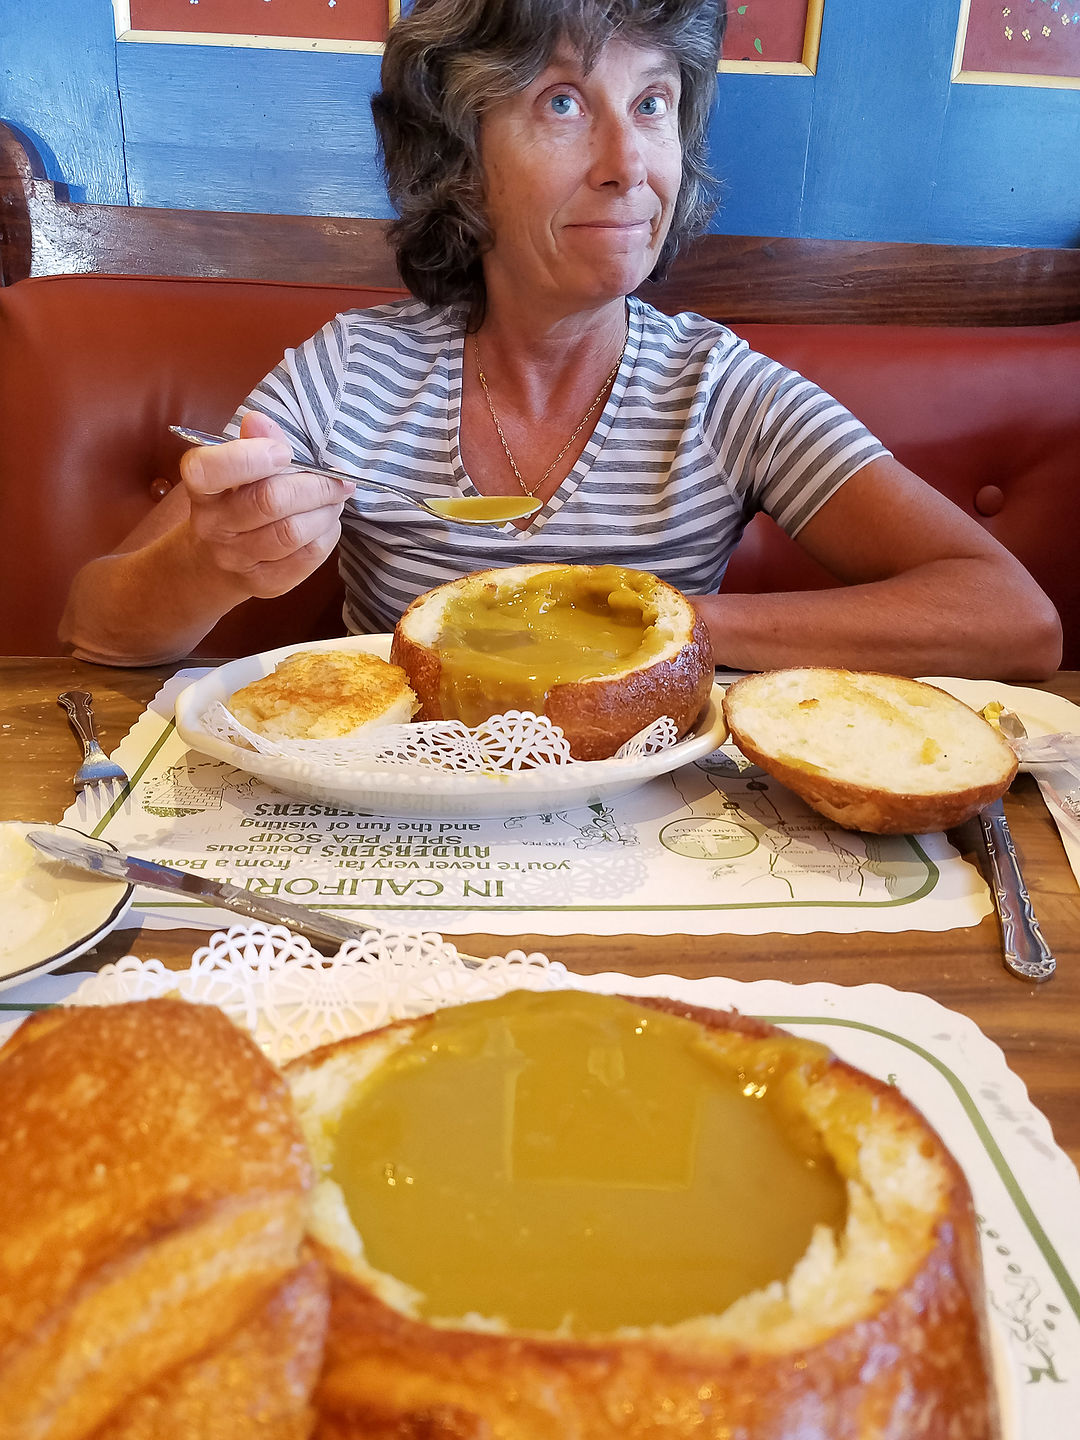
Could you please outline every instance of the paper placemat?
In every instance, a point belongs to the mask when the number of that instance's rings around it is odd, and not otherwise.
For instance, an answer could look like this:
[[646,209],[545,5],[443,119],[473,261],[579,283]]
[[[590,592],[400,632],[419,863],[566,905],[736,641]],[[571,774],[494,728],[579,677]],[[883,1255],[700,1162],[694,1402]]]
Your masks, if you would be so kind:
[[279,1060],[322,1041],[460,1001],[486,998],[523,985],[535,990],[568,986],[609,993],[665,995],[698,1005],[738,1009],[825,1044],[842,1058],[900,1088],[928,1117],[968,1175],[978,1213],[992,1320],[1003,1358],[1000,1374],[1008,1440],[1070,1440],[1076,1434],[1074,1384],[1080,1371],[1080,1237],[1080,1178],[999,1049],[969,1019],[924,996],[876,984],[854,987],[713,978],[686,980],[664,974],[637,978],[613,972],[580,977],[541,957],[511,953],[471,970],[437,934],[376,934],[327,963],[297,938],[250,925],[214,937],[186,971],[168,971],[155,962],[126,959],[84,982],[72,998],[77,1003],[107,1003],[170,991],[221,1004]]
[[[182,672],[164,687],[114,754],[133,781],[128,793],[102,814],[86,794],[67,810],[65,822],[147,859],[357,920],[436,928],[443,933],[670,934],[938,931],[975,925],[991,908],[983,878],[939,835],[887,837],[857,834],[832,825],[729,746],[622,796],[572,808],[496,819],[434,820],[366,814],[282,795],[239,769],[188,750],[176,734],[172,717],[175,694],[196,672]],[[202,904],[141,890],[126,924],[221,928],[231,917]]]

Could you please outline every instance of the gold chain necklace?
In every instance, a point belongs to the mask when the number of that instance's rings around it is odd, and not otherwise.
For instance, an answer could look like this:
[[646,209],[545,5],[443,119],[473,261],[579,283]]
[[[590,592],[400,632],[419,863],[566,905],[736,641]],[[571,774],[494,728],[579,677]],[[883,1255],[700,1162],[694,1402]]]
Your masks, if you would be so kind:
[[627,316],[626,332],[617,360],[584,415],[559,452],[532,489],[527,486],[511,451],[493,404],[485,375],[481,366],[477,336],[472,337],[477,373],[496,430],[513,473],[523,492],[531,498],[535,498],[547,479],[559,464],[593,414],[615,379],[625,354],[629,336],[629,316]]

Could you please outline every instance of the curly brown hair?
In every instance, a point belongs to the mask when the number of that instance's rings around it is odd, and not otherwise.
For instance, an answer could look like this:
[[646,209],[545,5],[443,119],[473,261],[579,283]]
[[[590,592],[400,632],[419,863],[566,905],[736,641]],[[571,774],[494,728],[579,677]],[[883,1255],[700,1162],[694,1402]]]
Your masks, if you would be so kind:
[[391,28],[381,67],[381,89],[371,100],[388,193],[398,215],[388,231],[402,278],[412,293],[432,305],[465,304],[471,330],[482,322],[486,299],[481,258],[493,241],[484,205],[484,177],[479,155],[479,122],[486,110],[526,88],[541,72],[562,40],[577,49],[588,72],[611,37],[667,51],[678,63],[681,79],[679,114],[684,170],[672,222],[651,278],[661,279],[681,245],[703,228],[711,212],[711,176],[706,161],[706,129],[726,20],[726,0],[417,0],[408,14]]

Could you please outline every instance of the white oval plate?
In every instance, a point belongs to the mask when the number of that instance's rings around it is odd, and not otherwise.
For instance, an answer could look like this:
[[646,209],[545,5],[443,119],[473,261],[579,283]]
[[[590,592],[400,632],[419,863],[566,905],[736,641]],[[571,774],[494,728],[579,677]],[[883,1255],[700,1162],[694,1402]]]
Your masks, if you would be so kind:
[[7,822],[0,824],[0,889],[4,897],[0,910],[0,990],[52,970],[89,949],[115,926],[132,902],[133,884],[84,873],[46,858],[23,838],[30,830],[73,832],[71,828],[30,822]]
[[566,808],[620,793],[712,753],[726,737],[721,689],[714,685],[707,710],[694,729],[675,745],[651,755],[585,762],[509,774],[450,774],[417,767],[353,770],[263,755],[209,734],[202,719],[215,702],[226,704],[234,691],[268,674],[288,655],[301,650],[360,650],[388,659],[391,635],[338,638],[292,645],[227,663],[186,687],[175,701],[176,730],[186,744],[204,754],[236,766],[281,791],[362,812],[433,817],[485,817],[533,813],[553,807]]

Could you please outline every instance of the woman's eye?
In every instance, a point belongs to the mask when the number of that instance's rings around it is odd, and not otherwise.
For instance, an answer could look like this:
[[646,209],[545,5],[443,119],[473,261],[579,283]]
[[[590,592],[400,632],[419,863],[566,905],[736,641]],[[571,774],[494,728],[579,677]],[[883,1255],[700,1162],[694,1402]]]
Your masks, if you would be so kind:
[[660,117],[668,113],[668,101],[665,96],[657,94],[645,97],[639,104],[639,112],[648,117]]
[[578,107],[577,102],[573,96],[563,93],[552,96],[549,104],[554,113],[560,116],[566,116],[576,114]]

